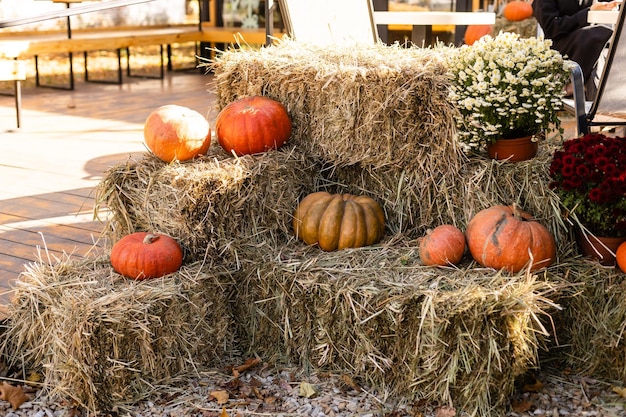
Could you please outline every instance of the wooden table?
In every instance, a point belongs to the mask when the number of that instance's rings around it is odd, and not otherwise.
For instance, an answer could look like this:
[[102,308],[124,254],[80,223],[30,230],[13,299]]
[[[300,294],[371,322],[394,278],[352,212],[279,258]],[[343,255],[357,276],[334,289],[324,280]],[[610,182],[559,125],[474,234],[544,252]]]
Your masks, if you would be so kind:
[[456,26],[479,25],[494,25],[496,16],[495,13],[487,12],[416,12],[404,11],[400,12],[378,11],[374,11],[374,22],[378,25],[412,25],[412,43],[419,45],[423,44],[430,45],[432,41],[432,29],[433,25],[452,25]]

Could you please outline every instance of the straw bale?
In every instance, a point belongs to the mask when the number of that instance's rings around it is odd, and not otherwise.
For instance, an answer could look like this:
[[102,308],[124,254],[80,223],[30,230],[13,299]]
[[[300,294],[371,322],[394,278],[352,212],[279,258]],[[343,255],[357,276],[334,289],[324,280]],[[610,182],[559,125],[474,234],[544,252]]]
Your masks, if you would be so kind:
[[550,350],[549,357],[563,361],[577,372],[587,375],[591,374],[626,384],[626,305],[626,276],[613,267],[603,267],[598,262],[575,258],[561,276],[572,284],[571,294],[563,300],[562,326],[559,330],[560,345]]
[[454,129],[454,107],[447,99],[449,82],[445,66],[438,53],[428,48],[389,46],[381,44],[371,45],[324,47],[284,40],[273,46],[256,50],[234,50],[223,52],[210,65],[215,74],[216,105],[218,110],[238,98],[249,95],[264,95],[279,101],[285,105],[292,119],[294,127],[290,141],[309,155],[332,164],[341,166],[359,164],[376,168],[391,165],[401,167],[429,167],[445,164],[457,157],[458,149],[453,139]]
[[233,341],[229,331],[231,323],[227,295],[232,285],[229,275],[214,268],[209,272],[199,264],[184,266],[177,272],[162,278],[143,281],[129,280],[114,272],[110,266],[108,258],[73,260],[68,257],[52,263],[31,263],[17,281],[14,300],[9,306],[5,337],[0,346],[2,352],[12,364],[37,370],[45,377],[43,389],[52,398],[74,401],[94,413],[127,409],[140,400],[179,380],[198,375],[199,371],[222,364],[233,351]]
[[419,262],[417,242],[398,237],[375,246],[334,252],[323,252],[315,248],[292,243],[274,250],[250,248],[257,256],[245,263],[234,311],[235,325],[241,332],[242,350],[247,348],[270,362],[293,361],[304,367],[344,372],[389,394],[423,398],[453,405],[459,410],[486,416],[507,406],[515,378],[537,364],[537,351],[549,334],[542,322],[549,313],[557,308],[549,298],[561,290],[550,282],[549,273],[508,275],[488,269],[476,269],[472,263],[460,269],[425,267]]
[[464,181],[460,176],[460,170],[455,172],[455,167],[442,164],[438,167],[410,169],[403,169],[391,166],[376,169],[369,167],[354,166],[334,167],[323,172],[324,177],[319,180],[323,188],[335,193],[365,194],[376,200],[385,212],[387,232],[391,234],[401,233],[417,237],[425,233],[427,229],[442,224],[454,224],[461,228],[466,223],[459,215],[459,206],[462,202],[462,189],[457,185]]
[[554,138],[541,142],[539,154],[531,160],[515,163],[493,160],[487,157],[477,156],[470,158],[461,158],[461,167],[443,164],[431,171],[421,166],[414,169],[400,169],[393,167],[378,169],[356,166],[331,168],[323,171],[324,178],[320,183],[327,189],[334,192],[364,193],[379,201],[385,212],[387,220],[387,228],[390,233],[401,233],[416,237],[423,235],[427,229],[443,224],[453,224],[463,230],[474,215],[481,210],[497,204],[508,205],[514,203],[531,214],[552,232],[560,248],[569,244],[568,228],[563,222],[557,197],[549,187],[549,167],[553,150],[556,143]]
[[554,137],[540,143],[538,155],[534,158],[528,161],[509,163],[505,161],[497,161],[486,157],[474,158],[465,166],[461,176],[462,180],[459,184],[458,201],[461,209],[459,217],[468,222],[478,211],[496,204],[516,204],[521,208],[533,215],[535,219],[547,228],[555,238],[557,245],[557,254],[563,256],[571,244],[571,231],[569,226],[564,222],[558,196],[549,187],[550,182],[549,169],[554,147],[558,145],[558,141]]
[[168,234],[177,239],[186,250],[186,260],[196,260],[217,256],[230,260],[237,260],[237,247],[239,243],[263,244],[287,239],[292,235],[291,218],[299,199],[314,190],[318,166],[292,147],[286,146],[278,151],[236,158],[215,145],[205,157],[184,163],[165,163],[150,155],[112,167],[98,186],[97,198],[100,206],[110,209],[113,217],[108,223],[108,233],[116,237],[135,231],[154,231]]
[[555,142],[551,139],[541,143],[539,155],[530,161],[510,163],[477,156],[470,159],[460,155],[456,162],[430,166],[421,165],[403,169],[393,166],[376,168],[365,166],[330,166],[315,162],[315,158],[303,156],[293,145],[277,152],[240,158],[234,158],[214,147],[207,157],[188,163],[166,164],[150,156],[113,167],[100,184],[97,198],[113,212],[113,220],[108,224],[112,234],[118,236],[138,230],[159,231],[177,238],[187,250],[189,258],[196,260],[209,256],[223,256],[227,259],[239,259],[238,247],[253,241],[257,244],[269,243],[274,247],[292,237],[291,216],[299,200],[307,194],[322,189],[332,192],[368,195],[380,203],[385,213],[387,235],[404,234],[416,238],[440,224],[453,224],[463,230],[475,213],[494,204],[516,204],[533,215],[552,232],[560,248],[569,242],[568,229],[563,223],[557,197],[549,188],[548,168]]

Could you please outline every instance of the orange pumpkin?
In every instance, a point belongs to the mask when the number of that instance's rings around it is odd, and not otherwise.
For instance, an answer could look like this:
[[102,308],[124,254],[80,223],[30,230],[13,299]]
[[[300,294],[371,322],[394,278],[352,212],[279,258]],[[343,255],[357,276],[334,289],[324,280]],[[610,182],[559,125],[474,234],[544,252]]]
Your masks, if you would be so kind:
[[233,152],[239,156],[264,152],[273,149],[278,149],[289,139],[292,129],[291,120],[284,106],[279,102],[264,96],[252,96],[239,99],[230,103],[221,110],[216,119],[216,135],[219,143],[229,153]]
[[468,25],[464,37],[464,41],[466,45],[471,45],[481,38],[486,35],[490,35],[493,29],[491,25]]
[[513,0],[506,4],[502,10],[502,14],[507,20],[512,21],[521,21],[529,18],[533,16],[533,11],[531,3],[523,0]]
[[616,261],[618,266],[621,271],[626,273],[626,242],[622,243],[616,250]]
[[456,227],[452,225],[440,225],[426,234],[420,241],[419,252],[423,264],[429,266],[438,266],[455,265],[459,263],[462,258],[466,248],[466,242],[464,233]]
[[142,232],[137,232],[125,236],[115,243],[110,253],[110,261],[115,271],[129,278],[140,280],[160,277],[175,272],[181,267],[183,259],[183,252],[177,241],[169,236],[161,234]]
[[359,247],[376,244],[382,237],[385,229],[385,220],[383,211],[375,200],[366,196],[357,196],[349,194],[332,194],[325,192],[317,192],[308,195],[300,203],[294,212],[293,225],[295,235],[309,245],[318,244],[323,251],[330,251]]
[[531,271],[551,265],[556,256],[556,248],[555,241],[551,233],[542,225],[533,219],[531,215],[515,206],[508,206],[498,205],[483,210],[476,214],[469,222],[466,231],[466,238],[469,250],[472,256],[480,265],[497,269],[505,269],[511,272],[517,272],[524,269],[532,260]]
[[199,113],[186,107],[171,104],[159,107],[148,116],[144,126],[144,137],[145,143],[152,153],[165,162],[171,162],[175,160],[183,161],[192,159],[207,152],[211,141],[211,132],[209,123],[206,118]]

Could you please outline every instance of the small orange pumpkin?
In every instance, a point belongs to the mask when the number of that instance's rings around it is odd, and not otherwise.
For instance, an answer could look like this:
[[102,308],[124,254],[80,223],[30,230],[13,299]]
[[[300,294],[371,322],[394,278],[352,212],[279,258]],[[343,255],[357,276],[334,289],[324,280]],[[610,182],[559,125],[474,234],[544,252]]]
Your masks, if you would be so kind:
[[145,143],[152,153],[165,162],[171,162],[175,160],[184,161],[192,159],[207,152],[211,141],[211,132],[209,123],[206,118],[194,110],[181,106],[171,104],[159,107],[148,116],[144,126],[144,137]]
[[480,265],[497,269],[505,269],[511,272],[521,271],[532,260],[531,271],[551,265],[556,256],[556,246],[555,241],[551,233],[528,213],[521,210],[515,206],[508,206],[498,205],[483,210],[476,214],[469,222],[466,231],[466,238],[469,250],[472,256]]
[[177,241],[169,236],[161,234],[142,232],[136,232],[125,236],[115,243],[110,253],[110,261],[115,271],[129,278],[140,280],[160,277],[175,272],[181,267],[183,259],[183,252]]
[[533,16],[533,11],[531,3],[523,0],[513,0],[506,4],[502,10],[502,14],[507,20],[512,21],[521,21],[529,18]]
[[493,27],[490,25],[468,25],[464,37],[464,41],[466,45],[471,45],[480,39],[484,36],[492,34]]
[[284,106],[277,101],[263,96],[250,96],[241,98],[230,103],[223,108],[218,115],[215,122],[216,134],[219,144],[229,153],[234,152],[239,156],[264,152],[273,149],[278,149],[289,139],[292,129],[291,120]]
[[423,264],[429,266],[438,266],[455,265],[459,263],[462,258],[466,248],[465,234],[459,229],[452,225],[441,225],[430,231],[421,239],[419,247],[419,253]]
[[357,196],[349,194],[331,194],[327,192],[317,192],[308,195],[300,203],[294,212],[293,225],[295,235],[309,245],[318,244],[323,251],[330,251],[359,247],[376,244],[382,237],[385,229],[385,219],[383,211],[376,201],[366,196]]
[[622,243],[616,250],[616,261],[619,268],[622,272],[626,273],[626,242]]

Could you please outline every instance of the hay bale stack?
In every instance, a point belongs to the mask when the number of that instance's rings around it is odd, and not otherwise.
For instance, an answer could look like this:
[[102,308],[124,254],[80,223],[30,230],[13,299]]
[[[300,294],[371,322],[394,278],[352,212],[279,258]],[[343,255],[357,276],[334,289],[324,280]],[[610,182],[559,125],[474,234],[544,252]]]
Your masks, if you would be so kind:
[[265,95],[284,103],[295,124],[290,142],[310,157],[324,162],[324,168],[319,177],[328,191],[368,195],[380,203],[386,214],[388,232],[420,234],[428,227],[454,218],[454,208],[446,198],[451,196],[446,192],[456,183],[465,159],[453,139],[454,131],[453,106],[447,101],[448,83],[445,68],[437,51],[421,48],[378,45],[325,48],[285,41],[273,47],[254,51],[230,51],[223,54],[213,64],[217,102],[219,108],[244,95]]
[[52,264],[32,263],[17,281],[14,301],[9,307],[7,324],[1,351],[13,365],[32,367],[44,376],[44,388],[52,398],[71,400],[95,413],[127,408],[178,379],[197,375],[198,371],[221,365],[234,350],[227,294],[232,286],[229,274],[217,272],[218,267],[208,271],[199,264],[184,266],[180,271],[166,277],[147,281],[129,280],[114,272],[106,258],[76,261],[67,258]]
[[548,189],[547,167],[551,156],[542,142],[542,155],[530,161],[516,164],[503,163],[484,158],[467,158],[459,148],[454,137],[454,109],[447,99],[448,83],[440,50],[379,45],[326,49],[285,40],[276,46],[255,51],[231,51],[223,53],[213,64],[216,77],[215,85],[219,108],[242,96],[260,94],[276,99],[287,107],[295,124],[290,142],[312,159],[320,160],[325,166],[319,176],[321,187],[328,191],[368,195],[380,203],[386,215],[388,232],[420,236],[428,229],[444,223],[454,224],[462,229],[476,212],[491,205],[516,203],[543,221],[557,238],[563,235],[554,196]]
[[113,215],[108,224],[110,234],[116,237],[135,231],[154,231],[168,234],[177,239],[186,250],[186,260],[200,260],[206,257],[221,257],[228,261],[237,260],[238,244],[261,244],[285,241],[292,236],[291,220],[293,212],[302,196],[314,190],[319,167],[292,147],[286,146],[279,151],[236,158],[214,145],[205,157],[186,163],[164,163],[149,154],[139,161],[132,161],[112,167],[98,186],[97,198],[99,205],[108,207]]
[[412,168],[434,172],[445,162],[452,171],[458,164],[458,150],[454,141],[454,107],[447,99],[449,82],[444,64],[437,52],[425,48],[378,45],[354,45],[329,48],[303,44],[287,40],[275,46],[254,51],[230,51],[222,53],[211,66],[214,71],[218,110],[239,97],[250,95],[264,95],[284,103],[293,120],[294,128],[290,141],[307,154],[334,165],[342,166],[359,164],[376,168],[390,165],[408,169]]
[[344,372],[388,393],[449,403],[471,415],[492,415],[493,410],[507,408],[515,377],[537,364],[537,350],[547,333],[538,319],[555,308],[549,298],[559,290],[545,276],[523,275],[508,276],[486,269],[425,267],[420,264],[415,241],[396,240],[378,246],[329,253],[295,244],[284,246],[277,251],[253,248],[257,258],[248,257],[244,265],[234,317],[243,345],[269,362],[292,361],[306,367]]

